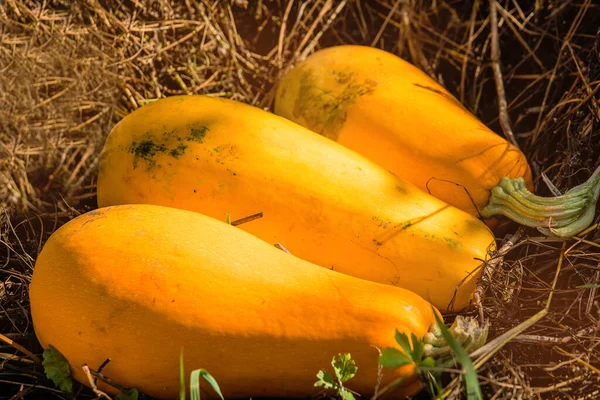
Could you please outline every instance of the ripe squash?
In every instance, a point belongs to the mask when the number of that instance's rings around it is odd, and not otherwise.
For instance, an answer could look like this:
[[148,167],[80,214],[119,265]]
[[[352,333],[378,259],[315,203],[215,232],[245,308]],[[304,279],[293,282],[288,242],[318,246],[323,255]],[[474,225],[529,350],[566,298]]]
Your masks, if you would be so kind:
[[427,194],[356,153],[288,120],[241,102],[204,96],[174,96],[146,105],[128,115],[113,128],[102,151],[97,186],[98,206],[103,207],[112,205],[141,203],[162,205],[196,211],[224,221],[228,212],[236,219],[262,212],[263,217],[239,227],[272,244],[279,242],[295,255],[312,263],[357,277],[411,289],[444,311],[454,299],[454,310],[468,305],[478,277],[480,264],[494,245],[494,237],[486,225],[476,218]]
[[477,216],[488,203],[490,191],[504,177],[524,179],[529,189],[533,189],[531,171],[524,154],[506,140],[489,129],[444,88],[416,67],[391,53],[372,47],[353,45],[341,45],[317,51],[288,72],[279,83],[275,103],[275,113],[302,125],[363,155],[443,201]]
[[[356,278],[320,267],[283,252],[236,227],[198,213],[154,205],[124,205],[98,209],[79,216],[59,228],[47,241],[37,259],[30,288],[31,312],[36,335],[44,348],[51,344],[66,357],[76,380],[88,385],[81,368],[84,363],[94,369],[111,357],[102,373],[119,383],[158,398],[175,399],[179,392],[179,354],[183,347],[186,372],[198,368],[206,368],[217,380],[226,398],[271,397],[304,397],[317,392],[313,385],[317,371],[328,366],[333,356],[340,352],[350,352],[360,370],[347,386],[365,395],[373,393],[377,380],[378,348],[399,347],[394,341],[395,330],[423,338],[435,321],[432,305],[410,291]],[[420,385],[414,374],[414,364],[394,369],[384,369],[383,384],[401,376],[408,378],[397,394],[411,395],[419,391]],[[100,389],[115,391],[101,383]]]

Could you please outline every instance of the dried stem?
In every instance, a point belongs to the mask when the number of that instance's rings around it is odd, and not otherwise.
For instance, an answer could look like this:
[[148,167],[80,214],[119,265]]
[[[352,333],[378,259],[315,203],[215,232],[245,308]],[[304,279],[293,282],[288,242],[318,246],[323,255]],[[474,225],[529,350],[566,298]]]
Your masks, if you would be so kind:
[[515,146],[519,148],[518,143],[511,128],[509,120],[507,104],[500,62],[500,50],[498,32],[498,28],[497,7],[496,0],[489,0],[490,16],[491,44],[491,65],[493,70],[499,108],[499,118],[502,129],[507,139]]
[[88,366],[84,364],[82,368],[84,372],[85,373],[91,388],[98,398],[104,398],[108,400],[112,400],[110,396],[104,392],[98,389],[94,381],[94,379],[92,375]]
[[42,361],[34,354],[25,348],[4,335],[0,334],[0,340],[20,351],[25,354],[32,360],[37,364],[41,364]]

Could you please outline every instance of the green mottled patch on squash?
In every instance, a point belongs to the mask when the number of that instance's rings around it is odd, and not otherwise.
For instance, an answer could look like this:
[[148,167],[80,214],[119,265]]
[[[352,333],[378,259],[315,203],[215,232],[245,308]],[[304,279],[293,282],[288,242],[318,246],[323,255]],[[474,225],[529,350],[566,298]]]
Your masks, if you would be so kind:
[[373,216],[372,219],[378,223],[378,227],[387,228],[390,226],[391,226],[391,222],[380,218],[376,216]]
[[188,149],[190,145],[184,142],[197,142],[202,143],[208,129],[205,125],[197,126],[192,125],[187,132],[182,135],[176,131],[163,131],[162,134],[156,134],[152,132],[148,132],[141,137],[134,140],[127,146],[126,150],[133,155],[133,166],[135,170],[141,162],[145,166],[147,171],[161,167],[157,162],[158,155],[165,155],[177,159],[184,155]]
[[298,96],[295,102],[293,113],[295,118],[302,118],[310,129],[330,139],[337,140],[340,131],[347,119],[347,112],[359,97],[372,93],[377,84],[374,80],[367,79],[361,81],[357,80],[352,72],[332,71],[332,80],[338,86],[333,89],[326,89],[320,86],[311,70],[305,69],[301,74]]
[[463,247],[461,242],[458,241],[452,238],[449,238],[447,237],[443,239],[445,240],[448,247],[452,249],[459,250]]
[[172,157],[177,158],[185,153],[186,148],[187,150],[187,145],[180,143],[175,148],[170,150],[169,153]]
[[155,158],[157,154],[163,154],[168,151],[165,143],[160,143],[154,135],[148,133],[141,139],[132,141],[131,145],[128,147],[128,151],[133,154],[133,162],[134,170],[138,165],[141,160],[146,164],[147,169],[149,169],[156,166]]
[[402,185],[397,184],[396,187],[396,189],[399,193],[406,194],[408,193],[407,189]]
[[208,126],[207,126],[203,124],[194,124],[192,125],[188,125],[190,132],[189,136],[185,139],[188,141],[193,141],[199,143],[203,143],[203,141],[206,135],[209,130]]

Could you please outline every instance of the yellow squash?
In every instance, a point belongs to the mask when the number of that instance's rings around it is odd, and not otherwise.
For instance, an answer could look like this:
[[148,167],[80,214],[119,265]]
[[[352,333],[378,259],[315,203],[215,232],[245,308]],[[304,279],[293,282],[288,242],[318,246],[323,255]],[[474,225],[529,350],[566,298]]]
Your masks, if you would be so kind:
[[531,191],[532,187],[531,170],[523,153],[504,139],[490,130],[443,87],[413,65],[386,51],[366,46],[344,45],[318,51],[299,64],[283,77],[278,87],[275,104],[276,113],[362,154],[402,178],[449,204],[475,215],[488,204],[491,189],[499,183],[503,177],[523,177]]
[[[394,340],[396,330],[422,338],[435,321],[432,305],[410,291],[355,278],[314,265],[284,252],[233,226],[195,212],[150,205],[125,205],[99,209],[80,216],[59,228],[46,243],[36,262],[30,289],[32,319],[37,337],[44,348],[52,345],[66,357],[76,380],[88,384],[81,367],[85,363],[95,370],[108,358],[112,359],[102,372],[117,382],[161,399],[176,399],[179,393],[179,354],[183,347],[186,372],[204,367],[216,378],[226,398],[273,397],[306,397],[321,390],[313,387],[318,370],[330,367],[331,357],[348,351],[359,367],[358,373],[346,386],[365,395],[372,394],[377,383],[378,348],[399,347]],[[384,370],[383,385],[401,376],[407,379],[396,394],[412,395],[421,388],[412,364],[400,368]],[[116,392],[101,383],[100,388]]]
[[177,96],[161,100],[136,110],[117,124],[107,139],[101,157],[97,188],[99,206],[138,203],[156,204],[196,211],[225,221],[228,211],[233,220],[262,212],[263,218],[238,226],[271,244],[280,243],[295,255],[320,266],[357,277],[413,290],[444,311],[454,299],[454,309],[460,309],[468,305],[475,286],[480,264],[494,245],[494,236],[480,220],[425,193],[360,155],[286,119],[240,102],[203,96]]

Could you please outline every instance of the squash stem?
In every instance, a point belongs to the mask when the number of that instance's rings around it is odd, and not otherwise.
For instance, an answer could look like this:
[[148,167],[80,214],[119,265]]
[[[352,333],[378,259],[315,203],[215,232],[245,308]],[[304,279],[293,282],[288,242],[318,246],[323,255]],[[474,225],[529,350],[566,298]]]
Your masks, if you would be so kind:
[[[458,341],[468,354],[469,353],[479,348],[486,342],[488,334],[488,323],[484,326],[480,326],[476,319],[458,315],[449,330]],[[425,356],[429,356],[435,359],[438,364],[453,358],[453,351],[446,342],[439,326],[434,323],[424,338],[425,345],[424,352]]]
[[544,197],[538,196],[528,191],[523,178],[503,178],[499,184],[492,189],[489,204],[481,210],[481,215],[485,218],[490,218],[496,215],[503,215],[514,221],[523,225],[536,228],[546,236],[571,237],[586,229],[593,221],[597,202],[600,196],[600,165],[586,182],[574,187],[563,195],[552,197]]

